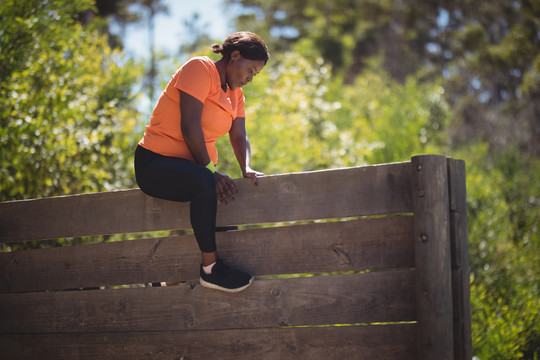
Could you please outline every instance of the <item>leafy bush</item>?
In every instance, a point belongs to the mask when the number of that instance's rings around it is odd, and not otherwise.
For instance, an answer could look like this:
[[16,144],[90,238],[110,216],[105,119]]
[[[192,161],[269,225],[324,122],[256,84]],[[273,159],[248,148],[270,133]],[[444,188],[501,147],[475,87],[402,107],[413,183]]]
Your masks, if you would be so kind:
[[92,2],[84,0],[73,1],[59,0],[46,2],[34,0],[25,2],[5,1],[0,8],[0,17],[3,29],[0,33],[0,62],[1,66],[0,107],[0,200],[7,200],[106,190],[133,185],[131,168],[134,139],[133,131],[138,114],[133,105],[134,97],[131,93],[131,86],[140,73],[133,63],[125,61],[121,53],[109,48],[106,37],[91,28],[84,28],[74,20],[75,14],[90,7]]

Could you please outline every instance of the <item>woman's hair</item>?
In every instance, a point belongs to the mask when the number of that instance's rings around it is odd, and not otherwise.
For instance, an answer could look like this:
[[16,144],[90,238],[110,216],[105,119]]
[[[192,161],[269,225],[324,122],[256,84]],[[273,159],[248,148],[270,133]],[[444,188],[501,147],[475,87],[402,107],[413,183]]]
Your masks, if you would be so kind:
[[222,45],[216,44],[212,46],[213,53],[221,53],[227,63],[230,59],[232,51],[238,50],[243,57],[252,60],[263,60],[265,65],[269,58],[269,52],[263,40],[257,35],[250,32],[237,32],[228,36]]

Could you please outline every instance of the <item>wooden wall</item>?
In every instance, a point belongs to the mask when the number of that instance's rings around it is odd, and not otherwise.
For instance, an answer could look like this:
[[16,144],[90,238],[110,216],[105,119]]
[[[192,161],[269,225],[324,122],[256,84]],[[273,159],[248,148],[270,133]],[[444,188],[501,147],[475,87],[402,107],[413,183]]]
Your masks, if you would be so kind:
[[[0,346],[8,359],[204,359],[471,359],[470,320],[464,169],[462,161],[432,155],[415,157],[409,162],[263,177],[256,188],[246,179],[236,180],[240,191],[235,202],[218,206],[218,225],[240,225],[240,230],[217,233],[219,255],[228,263],[256,275],[256,282],[245,291],[234,295],[203,288],[197,283],[200,257],[193,235],[176,235],[91,244],[0,253]],[[147,197],[139,189],[112,192],[0,203],[0,242],[12,242],[95,235],[134,233],[189,228],[189,205]],[[145,288],[145,283],[182,280],[183,286]]]

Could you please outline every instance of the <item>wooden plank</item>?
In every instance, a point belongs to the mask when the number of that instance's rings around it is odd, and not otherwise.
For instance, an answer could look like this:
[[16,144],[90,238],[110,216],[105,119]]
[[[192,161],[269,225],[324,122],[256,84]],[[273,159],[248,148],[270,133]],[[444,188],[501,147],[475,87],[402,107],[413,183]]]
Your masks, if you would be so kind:
[[451,259],[449,224],[449,202],[446,157],[437,155],[413,156],[411,163],[415,235],[416,291],[418,322],[418,352],[420,359],[431,360],[438,360],[453,359],[453,335],[451,275]]
[[[221,256],[233,266],[244,269],[257,276],[266,275],[414,267],[413,220],[411,216],[292,226],[217,233],[217,243]],[[194,236],[174,236],[174,237],[93,244],[67,247],[0,253],[0,292],[15,292],[97,287],[110,285],[139,284],[152,282],[199,279],[200,254]],[[299,262],[299,254],[304,254]]]
[[414,271],[400,271],[255,281],[253,285],[240,294],[230,294],[197,286],[192,289],[187,286],[127,289],[0,294],[0,334],[141,331],[161,331],[257,328],[262,327],[414,321],[416,316],[414,282]]
[[450,197],[450,228],[452,259],[452,283],[454,334],[454,360],[470,360],[472,357],[472,341],[470,295],[470,276],[468,244],[467,223],[466,186],[465,164],[463,160],[448,159],[449,199]]
[[5,358],[13,360],[27,360],[96,359],[136,360],[141,359],[214,359],[229,360],[248,359],[271,360],[295,360],[299,359],[322,360],[372,360],[416,360],[415,338],[416,324],[396,324],[390,325],[302,328],[232,330],[128,333],[70,334],[0,336],[0,347]]
[[[358,216],[411,212],[410,179],[408,162],[390,164],[269,176],[260,179],[258,187],[254,187],[248,179],[235,179],[240,192],[236,196],[237,200],[218,207],[218,226]],[[139,190],[129,190],[0,203],[0,242],[10,242],[56,238],[190,228],[188,204],[156,199],[145,195]]]
[[0,203],[0,241],[9,242],[95,235],[138,232],[178,228],[188,228],[189,210],[187,205],[158,199],[147,196],[137,189],[87,194],[83,194]]

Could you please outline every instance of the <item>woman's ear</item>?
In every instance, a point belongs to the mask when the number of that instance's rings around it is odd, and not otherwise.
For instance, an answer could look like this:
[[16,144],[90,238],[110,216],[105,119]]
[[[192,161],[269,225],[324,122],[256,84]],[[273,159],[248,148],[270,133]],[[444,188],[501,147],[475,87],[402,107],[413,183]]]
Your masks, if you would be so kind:
[[239,58],[241,54],[240,54],[239,50],[235,50],[231,52],[230,59],[233,61],[235,61]]

